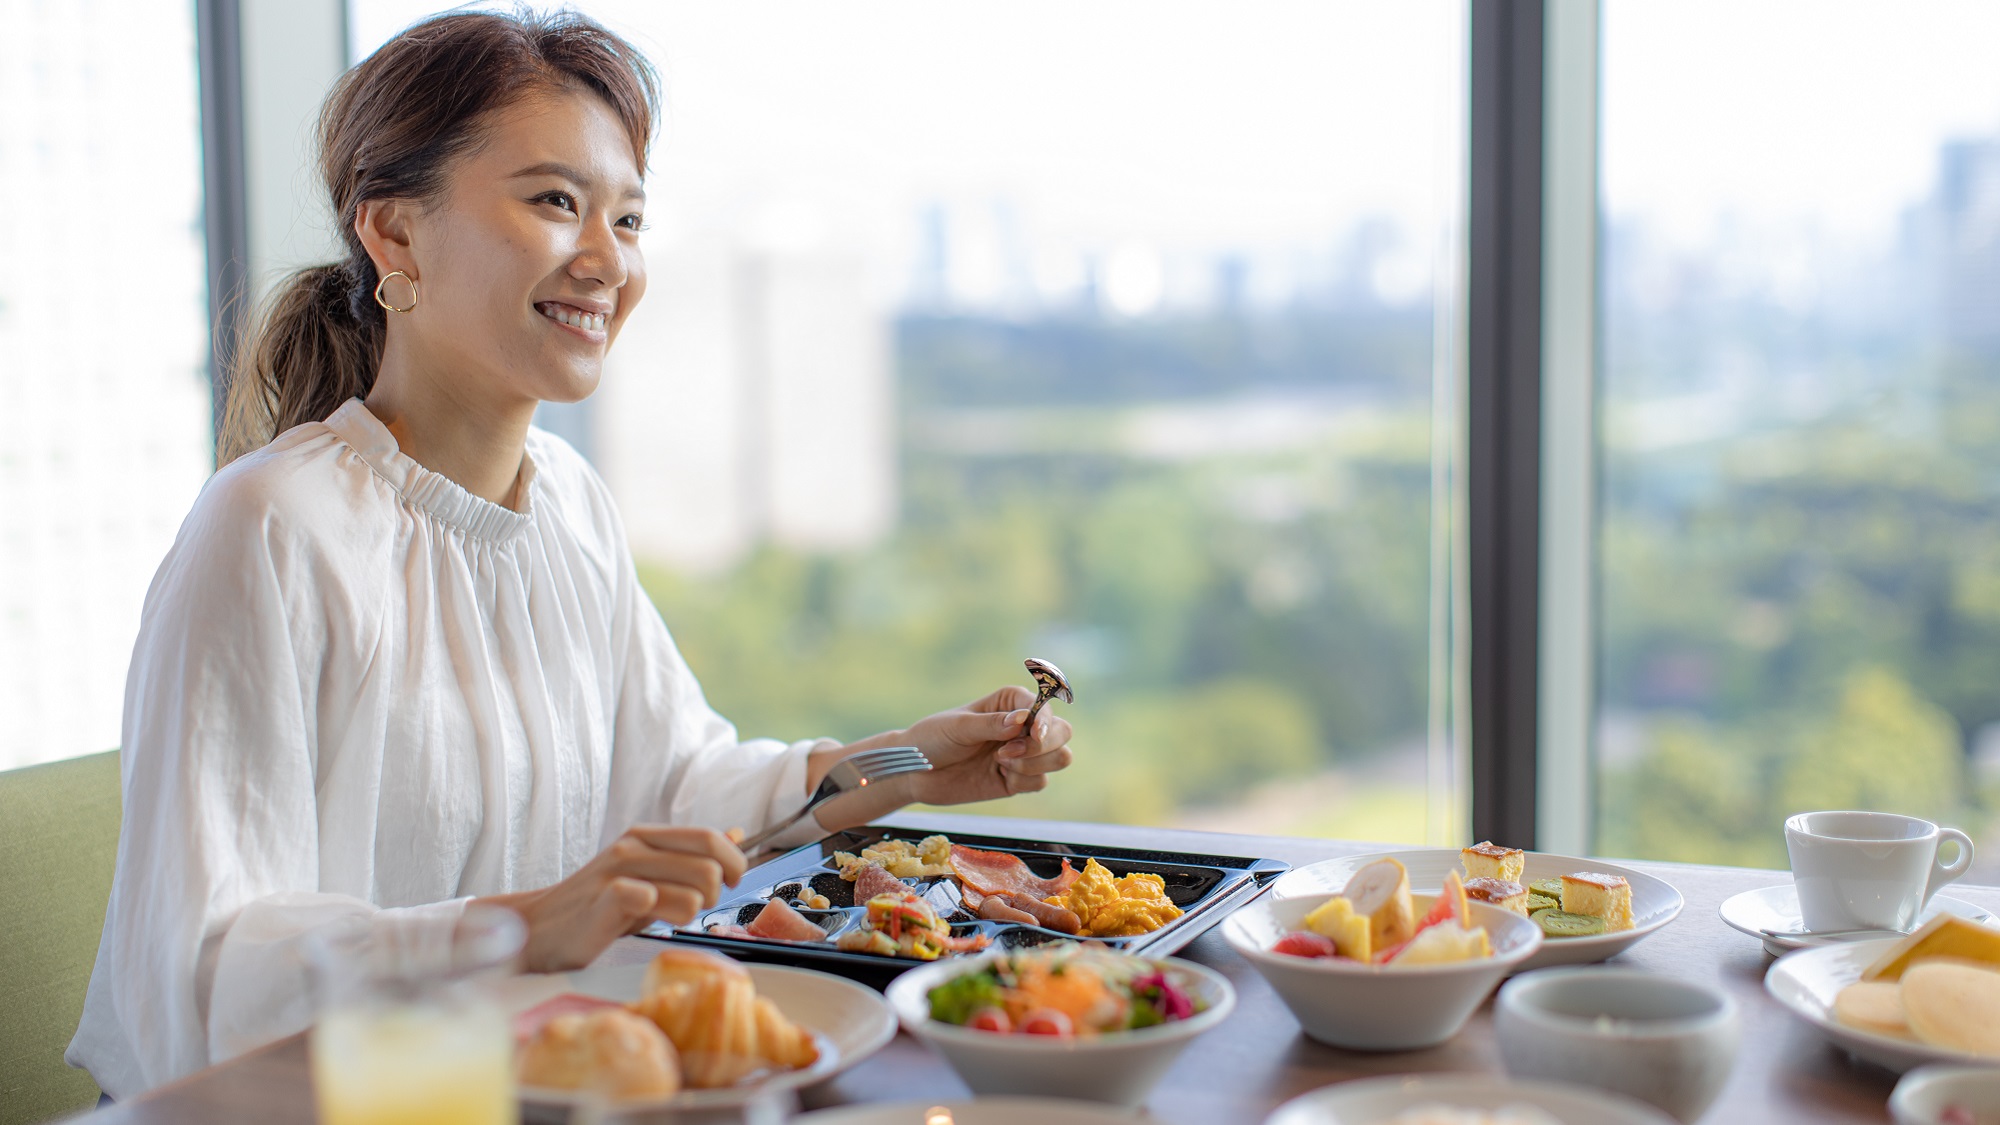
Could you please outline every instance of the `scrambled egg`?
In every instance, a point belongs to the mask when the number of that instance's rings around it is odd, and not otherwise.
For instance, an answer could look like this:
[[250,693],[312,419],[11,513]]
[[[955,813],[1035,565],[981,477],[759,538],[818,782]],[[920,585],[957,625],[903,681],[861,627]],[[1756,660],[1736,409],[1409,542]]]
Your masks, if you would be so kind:
[[1083,924],[1079,936],[1096,937],[1124,937],[1150,933],[1180,916],[1182,912],[1166,895],[1163,878],[1154,874],[1135,873],[1116,879],[1094,859],[1090,859],[1079,877],[1066,894],[1045,899],[1048,903],[1065,908],[1076,914]]
[[880,866],[898,878],[914,878],[951,874],[953,870],[950,862],[951,842],[947,836],[933,835],[914,845],[906,841],[896,840],[882,841],[864,848],[860,854],[836,852],[833,857],[843,879],[853,881],[866,866]]

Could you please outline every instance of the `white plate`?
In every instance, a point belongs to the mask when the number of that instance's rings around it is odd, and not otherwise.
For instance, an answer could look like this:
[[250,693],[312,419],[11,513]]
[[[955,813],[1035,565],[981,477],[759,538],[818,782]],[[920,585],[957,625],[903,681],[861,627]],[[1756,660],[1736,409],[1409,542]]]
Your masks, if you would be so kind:
[[[1768,953],[1776,957],[1795,949],[1806,948],[1825,943],[1812,941],[1803,927],[1794,884],[1783,884],[1740,893],[1722,903],[1719,912],[1724,923],[1748,936],[1760,939]],[[1935,895],[1917,920],[1920,925],[1939,913],[1949,913],[1975,922],[1988,923],[1994,918],[1989,912],[1970,903],[1943,895]],[[1797,936],[1770,937],[1760,932],[1765,929],[1789,932]]]
[[[777,1074],[751,1086],[684,1091],[673,1099],[620,1103],[620,1108],[652,1108],[667,1105],[692,1108],[724,1107],[742,1104],[754,1092],[770,1089],[790,1089],[811,1085],[839,1073],[886,1045],[896,1035],[896,1020],[882,997],[871,989],[826,973],[790,967],[745,964],[760,997],[768,997],[785,1017],[816,1033],[821,1058],[808,1068]],[[646,963],[583,970],[543,992],[543,996],[569,992],[626,1003],[637,1000],[647,967]],[[525,1104],[565,1106],[580,1104],[583,1096],[573,1091],[523,1087],[519,1095]]]
[[1561,1083],[1510,1080],[1479,1075],[1402,1075],[1341,1083],[1316,1090],[1284,1104],[1265,1120],[1264,1125],[1378,1125],[1391,1116],[1426,1104],[1441,1104],[1455,1109],[1493,1111],[1512,1105],[1533,1107],[1567,1125],[1674,1125],[1673,1120],[1657,1109],[1623,1096]]
[[[1600,962],[1624,950],[1674,919],[1684,906],[1684,898],[1672,885],[1649,875],[1598,860],[1527,851],[1522,883],[1586,871],[1624,876],[1632,888],[1634,929],[1582,937],[1545,940],[1541,949],[1514,971],[1521,972],[1550,966]],[[1294,869],[1276,881],[1270,894],[1278,900],[1319,893],[1339,893],[1361,867],[1383,858],[1395,858],[1407,869],[1413,893],[1435,893],[1441,890],[1445,876],[1454,870],[1464,877],[1459,850],[1437,848],[1360,855],[1318,862]]]
[[1850,1053],[1899,1073],[1927,1063],[1941,1062],[1994,1064],[1994,1059],[1856,1029],[1838,1022],[1832,1013],[1835,996],[1846,986],[1857,981],[1865,968],[1902,939],[1890,938],[1808,948],[1789,953],[1775,961],[1765,977],[1765,989],[1780,1003]]
[[1151,1120],[1135,1112],[1098,1104],[1061,1099],[1005,1097],[939,1103],[913,1102],[836,1107],[809,1113],[794,1119],[794,1125],[927,1125],[928,1111],[939,1109],[949,1111],[952,1125],[1018,1125],[1027,1121],[1039,1125],[1133,1125]]

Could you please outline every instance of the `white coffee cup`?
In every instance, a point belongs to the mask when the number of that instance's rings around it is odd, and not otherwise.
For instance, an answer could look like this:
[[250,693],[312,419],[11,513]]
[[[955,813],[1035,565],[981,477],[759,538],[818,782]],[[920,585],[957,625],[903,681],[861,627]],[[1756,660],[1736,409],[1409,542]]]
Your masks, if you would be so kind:
[[[1874,928],[1909,931],[1938,889],[1965,874],[1973,859],[1973,841],[1963,832],[1902,814],[1858,811],[1824,811],[1795,814],[1784,823],[1803,927],[1808,931]],[[1948,840],[1957,844],[1957,855],[1949,865],[1939,861],[1940,843]]]

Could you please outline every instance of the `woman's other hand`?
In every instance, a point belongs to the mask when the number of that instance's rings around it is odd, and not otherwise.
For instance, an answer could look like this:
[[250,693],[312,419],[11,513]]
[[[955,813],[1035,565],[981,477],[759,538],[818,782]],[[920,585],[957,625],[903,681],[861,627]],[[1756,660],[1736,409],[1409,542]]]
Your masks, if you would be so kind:
[[587,966],[617,938],[636,932],[656,920],[683,925],[717,902],[722,886],[734,886],[746,872],[746,860],[736,845],[719,832],[709,829],[641,825],[631,828],[571,876],[545,889],[486,897],[475,901],[510,908],[525,918],[528,934],[524,952],[524,968],[531,972],[567,971]]
[[1036,716],[1033,731],[1022,730],[1036,693],[1023,686],[1008,685],[962,707],[928,716],[904,731],[904,742],[919,747],[932,762],[933,770],[910,775],[910,800],[942,805],[993,799],[1045,788],[1049,775],[1070,765],[1073,756],[1069,747],[1072,725],[1045,706]]

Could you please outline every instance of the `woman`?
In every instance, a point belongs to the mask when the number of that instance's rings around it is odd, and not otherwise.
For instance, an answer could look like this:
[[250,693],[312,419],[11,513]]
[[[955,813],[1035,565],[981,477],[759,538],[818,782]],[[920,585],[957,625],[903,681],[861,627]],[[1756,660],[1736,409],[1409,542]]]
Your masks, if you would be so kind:
[[745,741],[709,707],[641,587],[605,486],[569,447],[529,425],[538,401],[577,401],[598,385],[606,350],[643,294],[643,174],[657,98],[650,69],[630,46],[581,17],[459,13],[412,27],[341,79],[321,116],[321,167],[350,257],[294,277],[244,350],[229,395],[224,451],[237,457],[207,485],[150,589],[128,683],[124,727],[125,819],[112,898],[81,1025],[68,1055],[114,1097],[129,1096],[306,1025],[310,1016],[302,944],[316,928],[384,914],[448,934],[469,900],[502,903],[527,920],[527,967],[547,971],[584,966],[616,938],[656,921],[687,923],[746,869],[724,829],[756,830],[798,810],[836,760],[875,745],[916,744],[935,768],[829,802],[788,839],[864,822],[906,802],[957,803],[1037,789],[1070,761],[1068,723],[1045,712],[1024,730],[1029,691],[1019,686],[852,745]]

